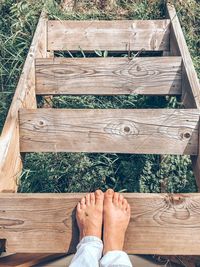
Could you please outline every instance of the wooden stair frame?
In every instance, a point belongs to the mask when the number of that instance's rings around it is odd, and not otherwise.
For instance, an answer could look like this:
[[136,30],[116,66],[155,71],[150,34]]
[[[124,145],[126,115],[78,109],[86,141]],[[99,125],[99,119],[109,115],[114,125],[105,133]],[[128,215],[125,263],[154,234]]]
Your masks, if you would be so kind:
[[[167,4],[168,19],[161,21],[148,21],[96,22],[67,22],[48,21],[44,14],[41,15],[6,121],[0,139],[0,198],[0,240],[6,240],[6,251],[14,253],[73,253],[79,238],[74,216],[76,204],[83,194],[16,194],[17,188],[17,181],[22,170],[21,152],[59,152],[63,151],[82,152],[151,153],[158,154],[191,154],[197,184],[200,189],[199,128],[200,86],[181,28],[175,9],[172,5]],[[125,251],[132,254],[191,255],[200,255],[200,194],[149,194],[130,193],[125,194],[132,207],[131,221],[126,236]],[[37,109],[36,100],[36,94],[45,95],[74,94],[118,95],[136,93],[150,95],[182,95],[183,102],[186,109],[172,110],[67,110]],[[162,51],[168,57],[157,58],[137,58],[133,59],[113,58],[98,59],[98,66],[95,59],[74,59],[51,58],[53,50],[80,50],[79,46],[66,43],[66,33],[75,42],[78,31],[84,33],[80,41],[83,50],[92,51],[96,49],[116,51],[129,50],[140,50],[145,43],[145,50]],[[149,73],[153,73],[162,68],[161,76],[150,79],[140,87],[142,78],[134,79],[138,72],[143,71],[144,66],[148,67]],[[107,29],[107,24],[115,29],[113,39],[108,37],[109,41],[106,48],[105,43],[101,43],[102,33],[111,34]],[[102,77],[105,73],[105,69],[109,76],[101,92]],[[49,129],[52,134],[49,135],[49,146],[42,138]],[[130,37],[131,29],[134,29],[135,42],[126,42]],[[91,73],[101,73],[95,79],[91,80]],[[154,149],[146,142],[147,138],[150,143],[157,142]],[[133,83],[135,89],[131,90],[130,85],[126,87],[126,82]],[[66,73],[71,73],[71,78],[66,80]],[[116,42],[117,34],[123,42]],[[100,36],[95,39],[95,28]],[[76,28],[72,31],[70,27],[76,24]],[[85,33],[81,27],[87,25]],[[137,69],[133,68],[131,64],[137,64]],[[70,137],[72,132],[76,133],[74,137]],[[56,71],[61,74],[56,77]],[[133,140],[132,135],[138,136]],[[150,59],[155,63],[150,64]],[[81,87],[77,86],[77,80]]]

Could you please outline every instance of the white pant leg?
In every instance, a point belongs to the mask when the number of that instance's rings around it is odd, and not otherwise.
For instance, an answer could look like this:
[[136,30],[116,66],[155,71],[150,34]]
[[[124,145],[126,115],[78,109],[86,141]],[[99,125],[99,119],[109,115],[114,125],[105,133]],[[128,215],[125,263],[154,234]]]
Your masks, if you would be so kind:
[[69,267],[99,267],[99,262],[102,256],[103,246],[102,240],[94,236],[86,236],[88,237],[84,237],[80,242],[77,247],[77,251],[74,257],[73,258],[71,263]]
[[132,264],[128,256],[125,252],[121,251],[108,251],[103,257],[100,262],[100,266],[103,267],[132,267]]

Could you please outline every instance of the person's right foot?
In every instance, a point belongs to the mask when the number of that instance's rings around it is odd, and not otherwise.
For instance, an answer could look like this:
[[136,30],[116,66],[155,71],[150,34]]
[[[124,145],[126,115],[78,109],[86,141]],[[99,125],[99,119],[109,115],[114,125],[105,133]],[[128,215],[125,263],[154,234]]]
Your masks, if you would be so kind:
[[127,229],[130,219],[130,206],[127,201],[122,195],[118,193],[113,191],[112,189],[108,189],[104,195],[103,220],[104,218],[104,231],[103,235],[104,247],[104,254],[109,251],[118,250],[123,250],[124,241],[126,229]]
[[97,237],[101,239],[102,228],[103,214],[103,205],[104,195],[102,191],[100,190],[96,190],[95,193],[90,193],[81,199],[77,206],[76,215],[77,223],[79,228],[80,234],[80,241],[83,237],[88,236],[93,236]]

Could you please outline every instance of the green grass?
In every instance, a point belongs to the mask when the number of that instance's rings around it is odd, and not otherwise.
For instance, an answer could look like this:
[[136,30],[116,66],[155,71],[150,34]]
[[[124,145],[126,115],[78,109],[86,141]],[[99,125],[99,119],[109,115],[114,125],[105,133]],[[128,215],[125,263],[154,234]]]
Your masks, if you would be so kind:
[[24,63],[30,44],[32,37],[34,33],[39,14],[43,4],[33,4],[34,1],[18,1],[17,3],[13,0],[2,0],[0,3],[0,133],[3,126],[7,113],[9,107]]
[[[167,156],[143,155],[64,153],[29,153],[24,160],[24,167],[19,184],[19,192],[65,192],[92,191],[98,188],[104,189],[111,187],[118,191],[139,192],[160,192],[164,190],[168,192],[196,192],[195,180],[191,168],[191,162],[187,156]],[[2,127],[25,59],[42,6],[42,1],[24,1],[4,0],[0,7],[0,47],[0,71],[1,83],[0,106],[0,129]],[[154,19],[163,18],[165,14],[165,0],[140,1],[120,0],[113,9],[104,9],[90,1],[77,1],[76,10],[69,12],[62,12],[58,2],[50,0],[46,4],[46,9],[51,19],[76,19],[80,20],[87,19]],[[128,96],[104,97],[90,96],[70,96],[54,97],[52,101],[53,107],[58,108],[160,108],[167,107],[172,108],[182,106],[178,99],[171,97],[150,97],[134,95]],[[200,5],[194,0],[176,1],[176,6],[196,68],[200,75],[199,44],[199,24]],[[43,105],[44,99],[39,96],[38,101],[39,106]],[[86,55],[80,52],[72,56],[82,57]],[[58,53],[60,57],[67,54]],[[97,50],[95,54],[101,56]]]

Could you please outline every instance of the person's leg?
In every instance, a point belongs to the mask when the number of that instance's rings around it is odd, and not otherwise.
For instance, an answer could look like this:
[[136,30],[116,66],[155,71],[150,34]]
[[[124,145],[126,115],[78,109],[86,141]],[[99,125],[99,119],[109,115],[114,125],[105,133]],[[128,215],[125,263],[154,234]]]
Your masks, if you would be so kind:
[[80,242],[77,247],[77,251],[69,267],[99,267],[99,261],[102,256],[103,246],[101,239],[102,232],[103,210],[103,205],[104,195],[102,191],[98,190],[94,193],[91,193],[86,195],[85,197],[81,199],[77,206],[76,217],[80,233]]
[[104,194],[104,206],[103,210],[104,226],[103,240],[104,244],[104,248],[103,253],[104,255],[99,264],[103,267],[133,267],[128,256],[123,250],[125,234],[127,228],[130,220],[130,206],[125,198],[121,194],[117,193],[110,189]]

